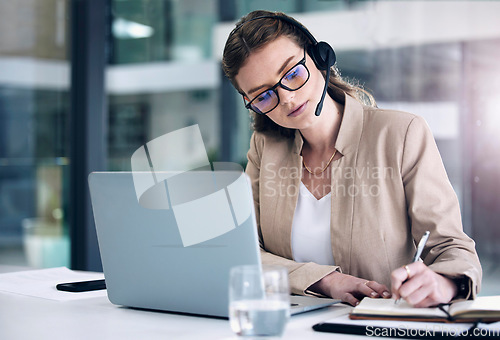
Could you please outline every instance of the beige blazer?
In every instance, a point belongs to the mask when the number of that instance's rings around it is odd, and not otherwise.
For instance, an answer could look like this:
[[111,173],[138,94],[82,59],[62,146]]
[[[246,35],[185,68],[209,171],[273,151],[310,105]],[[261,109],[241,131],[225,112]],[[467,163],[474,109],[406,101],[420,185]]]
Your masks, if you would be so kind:
[[251,179],[263,262],[283,265],[288,267],[292,293],[305,294],[308,287],[335,270],[369,280],[375,280],[390,287],[390,273],[395,269],[411,262],[418,241],[426,230],[430,230],[430,237],[421,257],[425,263],[436,272],[451,278],[469,277],[468,296],[473,297],[479,291],[482,273],[474,242],[463,231],[458,200],[447,176],[435,142],[426,122],[420,117],[409,113],[366,107],[347,95],[343,117],[335,148],[344,156],[332,163],[330,174],[332,179],[331,212],[331,242],[335,266],[320,265],[313,263],[298,263],[293,260],[291,245],[291,229],[302,173],[302,162],[301,151],[303,143],[301,135],[297,130],[295,138],[287,139],[272,133],[254,133],[251,140],[246,171]]

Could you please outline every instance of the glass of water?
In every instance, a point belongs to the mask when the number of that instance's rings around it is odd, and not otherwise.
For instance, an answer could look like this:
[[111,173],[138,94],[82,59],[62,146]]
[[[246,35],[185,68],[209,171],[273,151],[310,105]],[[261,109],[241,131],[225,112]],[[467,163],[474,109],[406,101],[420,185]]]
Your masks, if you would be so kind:
[[290,316],[290,292],[287,268],[279,266],[268,266],[246,265],[232,268],[230,273],[229,294],[229,316],[231,328],[237,335],[245,337],[278,337],[282,335],[286,324]]

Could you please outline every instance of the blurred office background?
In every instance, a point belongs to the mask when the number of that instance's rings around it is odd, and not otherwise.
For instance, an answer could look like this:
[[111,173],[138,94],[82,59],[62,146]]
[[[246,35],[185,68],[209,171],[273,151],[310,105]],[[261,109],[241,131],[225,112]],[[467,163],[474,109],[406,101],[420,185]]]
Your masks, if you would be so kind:
[[[101,270],[86,180],[89,172],[95,170],[130,170],[130,156],[142,144],[168,132],[198,123],[211,160],[245,162],[251,133],[249,116],[236,92],[221,73],[220,60],[225,39],[239,17],[255,9],[279,10],[293,15],[305,24],[318,39],[328,41],[335,50],[342,75],[356,80],[375,95],[380,107],[403,109],[424,116],[431,126],[451,181],[461,203],[465,231],[475,239],[486,277],[500,277],[499,268],[493,264],[500,254],[500,30],[498,23],[499,2],[465,1],[199,0],[0,0],[0,185],[0,264],[42,267],[66,266],[76,269]],[[492,280],[484,282],[486,291],[493,291],[496,286]]]

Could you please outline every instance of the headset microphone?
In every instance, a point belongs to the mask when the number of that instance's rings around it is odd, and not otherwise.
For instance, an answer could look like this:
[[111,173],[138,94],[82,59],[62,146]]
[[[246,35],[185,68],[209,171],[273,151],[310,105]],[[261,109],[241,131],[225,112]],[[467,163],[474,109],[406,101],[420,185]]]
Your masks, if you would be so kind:
[[[319,116],[322,110],[325,97],[328,87],[331,69],[328,66],[325,80],[325,84],[321,98],[316,108],[315,113],[316,116]],[[328,51],[328,57],[330,57],[330,51]]]

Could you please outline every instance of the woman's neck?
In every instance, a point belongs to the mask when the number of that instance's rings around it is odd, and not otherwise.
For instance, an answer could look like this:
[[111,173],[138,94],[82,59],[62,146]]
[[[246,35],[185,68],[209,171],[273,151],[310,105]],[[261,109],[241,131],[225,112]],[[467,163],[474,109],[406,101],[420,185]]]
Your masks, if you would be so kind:
[[305,146],[315,153],[329,152],[334,148],[340,127],[340,125],[342,118],[343,106],[332,99],[330,97],[329,100],[325,100],[323,109],[321,113],[317,118],[317,123],[309,127],[310,128],[300,130],[303,137]]

